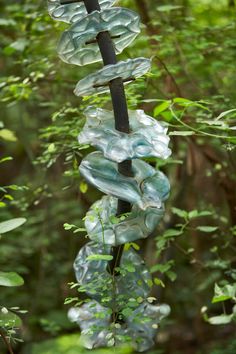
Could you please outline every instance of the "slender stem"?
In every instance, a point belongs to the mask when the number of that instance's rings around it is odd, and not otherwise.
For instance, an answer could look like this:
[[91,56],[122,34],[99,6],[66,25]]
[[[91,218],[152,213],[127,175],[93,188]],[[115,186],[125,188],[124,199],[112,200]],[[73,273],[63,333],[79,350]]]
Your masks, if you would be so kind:
[[[130,130],[129,125],[129,120],[127,104],[123,82],[121,78],[117,78],[110,81],[109,86],[111,95],[114,114],[115,122],[115,129],[128,134]],[[96,39],[100,50],[104,65],[116,64],[117,62],[114,45],[109,32],[105,31],[98,34]],[[112,273],[114,273],[114,267],[119,266],[121,255],[122,257],[123,245],[118,247],[113,247],[112,251],[113,259],[110,263],[110,268]],[[132,176],[132,164],[130,160],[128,160],[118,164],[118,169],[120,173],[126,176]],[[101,10],[99,5],[98,0],[84,0],[84,2],[87,12],[90,13],[97,10],[99,11]],[[122,200],[118,200],[117,215],[119,215],[130,211],[132,205]]]
[[2,338],[10,354],[14,354],[13,349],[12,351],[11,345],[7,339],[7,338],[3,330],[0,328],[0,335]]

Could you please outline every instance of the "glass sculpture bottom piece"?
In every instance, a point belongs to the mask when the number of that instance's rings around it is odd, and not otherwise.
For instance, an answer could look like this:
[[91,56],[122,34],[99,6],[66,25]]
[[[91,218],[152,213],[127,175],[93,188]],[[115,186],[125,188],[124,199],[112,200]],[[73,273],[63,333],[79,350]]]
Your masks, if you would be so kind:
[[[109,310],[94,300],[84,304],[79,308],[71,308],[68,313],[69,319],[79,325],[82,331],[81,333],[83,338],[84,346],[89,349],[108,346],[109,344],[109,340],[113,339],[116,345],[122,344],[122,339],[135,350],[142,353],[152,347],[158,330],[158,326],[162,319],[169,315],[170,311],[170,307],[166,304],[154,305],[144,300],[132,313],[131,315],[123,315],[122,324],[109,323],[111,315]],[[98,315],[102,313],[103,314],[102,318]]]

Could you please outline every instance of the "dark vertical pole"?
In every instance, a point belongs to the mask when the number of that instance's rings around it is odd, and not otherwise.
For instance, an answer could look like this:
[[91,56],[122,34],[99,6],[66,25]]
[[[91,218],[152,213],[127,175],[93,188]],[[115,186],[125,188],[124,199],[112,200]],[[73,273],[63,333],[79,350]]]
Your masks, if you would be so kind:
[[[109,85],[111,95],[114,114],[115,122],[115,126],[116,130],[126,133],[129,133],[129,120],[127,104],[126,99],[123,82],[121,78],[118,78],[111,81]],[[115,64],[117,63],[115,51],[113,43],[111,38],[109,32],[100,32],[97,37],[97,42],[100,50],[104,65]],[[110,270],[113,274],[115,267],[119,265],[123,249],[123,245],[119,247],[113,247],[112,253],[113,259],[110,264]],[[119,172],[126,176],[132,176],[132,165],[130,160],[128,160],[118,164],[118,168]],[[87,12],[90,13],[96,10],[100,11],[98,0],[84,0],[84,2]],[[117,215],[129,212],[131,208],[130,204],[122,200],[118,200]]]

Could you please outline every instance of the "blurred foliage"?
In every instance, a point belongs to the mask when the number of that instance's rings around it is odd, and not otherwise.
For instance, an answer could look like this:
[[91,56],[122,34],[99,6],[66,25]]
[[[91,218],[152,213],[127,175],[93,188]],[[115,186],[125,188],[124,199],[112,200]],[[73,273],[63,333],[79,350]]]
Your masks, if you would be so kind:
[[[236,115],[236,73],[235,2],[231,0],[158,0],[121,0],[117,3],[139,12],[143,23],[141,36],[118,58],[152,57],[152,72],[125,88],[130,109],[142,108],[148,114],[168,123],[173,154],[166,162],[148,159],[150,163],[162,169],[171,179],[172,193],[167,206],[165,218],[155,234],[147,240],[140,242],[140,248],[153,272],[154,286],[152,295],[172,306],[172,313],[158,334],[158,345],[151,353],[230,354],[235,352],[235,338],[236,228],[235,138]],[[12,156],[1,168],[0,185],[5,187],[0,196],[0,222],[19,217],[27,218],[27,223],[7,235],[0,247],[0,267],[3,272],[17,271],[26,281],[20,288],[1,288],[0,305],[15,306],[28,310],[28,314],[22,314],[21,338],[26,342],[13,345],[15,353],[60,353],[66,343],[72,344],[71,348],[65,349],[67,354],[75,352],[76,340],[61,335],[79,332],[76,326],[68,321],[66,313],[70,305],[64,305],[65,299],[79,294],[68,286],[74,279],[72,264],[77,252],[85,241],[83,232],[74,233],[63,228],[64,223],[83,230],[83,218],[87,209],[100,195],[98,191],[87,185],[78,172],[78,164],[91,148],[79,146],[77,136],[84,123],[83,109],[89,104],[111,109],[110,95],[76,98],[72,92],[78,80],[97,68],[100,64],[80,68],[62,63],[57,57],[56,43],[66,25],[51,20],[47,13],[46,1],[2,0],[0,6],[0,52],[0,98],[1,102],[0,133],[0,159]],[[59,337],[53,342],[40,342],[55,336]],[[6,349],[0,340],[0,352],[5,354]],[[214,321],[225,324],[219,326],[211,325]]]

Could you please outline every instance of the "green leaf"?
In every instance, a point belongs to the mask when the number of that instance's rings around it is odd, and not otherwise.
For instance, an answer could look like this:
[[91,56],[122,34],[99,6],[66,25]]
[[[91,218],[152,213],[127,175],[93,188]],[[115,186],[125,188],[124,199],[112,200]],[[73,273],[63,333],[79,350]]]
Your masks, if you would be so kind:
[[133,264],[126,264],[122,266],[129,272],[132,273],[134,273],[136,270]]
[[218,228],[219,227],[210,226],[199,226],[198,225],[197,230],[204,232],[209,233],[216,231]]
[[195,132],[193,131],[173,131],[168,134],[171,136],[188,136],[195,135]]
[[165,286],[164,282],[160,279],[156,277],[154,279],[154,284],[158,286],[160,285],[161,286],[164,288],[165,288]]
[[188,215],[189,219],[195,218],[199,216],[199,214],[197,210],[193,210],[189,212]]
[[165,232],[163,236],[163,237],[168,238],[169,238],[182,235],[183,233],[183,231],[175,229],[170,229],[166,231]]
[[157,117],[160,113],[164,111],[170,106],[171,102],[172,101],[167,100],[169,101],[165,101],[163,102],[159,105],[154,108],[154,113],[153,111],[154,117]]
[[227,315],[223,314],[223,315],[213,317],[209,318],[208,317],[208,322],[213,325],[218,325],[229,324],[232,320],[234,315],[233,314],[229,315]]
[[56,151],[56,147],[54,143],[53,143],[49,144],[49,145],[47,149],[48,152],[50,153],[54,153]]
[[80,188],[79,186],[81,193],[85,194],[87,192],[88,188],[88,186],[86,182],[81,182],[80,184]]
[[172,213],[177,215],[182,218],[186,219],[188,216],[188,212],[184,210],[174,207],[171,208]]
[[209,216],[213,214],[211,211],[204,210],[206,211],[202,211],[198,212],[198,217],[207,216]]
[[24,284],[24,281],[22,277],[16,273],[14,272],[0,272],[0,285],[3,286],[9,287],[20,286]]
[[126,309],[125,307],[122,311],[123,316],[125,316],[127,318],[131,316],[132,316],[133,312],[133,310],[132,309],[127,307]]
[[16,22],[12,19],[0,18],[0,26],[5,26],[9,27],[10,26],[15,26],[16,24]]
[[207,104],[207,102],[199,101],[192,101],[188,99],[180,97],[178,97],[173,99],[173,102],[178,104],[179,106],[188,107],[198,107],[209,111],[209,109],[200,103],[204,103]]
[[11,328],[17,327],[17,328],[21,326],[22,322],[19,316],[16,315],[16,314],[9,311],[6,312],[0,311],[0,327]]
[[98,254],[94,254],[89,256],[86,258],[86,260],[91,261],[110,261],[114,258],[113,257],[112,255]]
[[167,271],[166,274],[169,279],[173,282],[176,280],[177,276],[177,274],[175,272],[171,271]]
[[13,158],[9,156],[5,157],[1,159],[0,158],[0,163],[3,163],[4,162],[13,160]]
[[10,131],[12,130],[5,129],[1,129],[0,132],[0,138],[1,138],[6,141],[14,142],[18,140],[17,139],[14,133],[15,132]]
[[220,115],[215,118],[215,120],[219,120],[229,114],[236,111],[236,109],[232,109],[225,111],[220,114]]
[[190,105],[194,104],[194,102],[190,100],[185,98],[177,97],[178,98],[174,98],[173,101],[174,103],[178,103],[180,105],[185,105],[183,106]]
[[26,222],[26,219],[24,218],[14,218],[7,221],[1,222],[0,225],[0,234],[3,234],[13,230],[17,228]]
[[168,12],[173,10],[177,10],[183,7],[179,5],[160,5],[162,6],[158,6],[157,9],[158,11],[163,12]]
[[65,230],[71,230],[72,228],[76,228],[76,226],[72,224],[66,223],[64,223],[63,226]]
[[215,284],[214,292],[215,292],[214,296],[212,300],[212,303],[222,302],[227,300],[234,299],[236,295],[236,283],[232,285],[230,284],[226,284],[225,286],[221,287],[217,284]]

